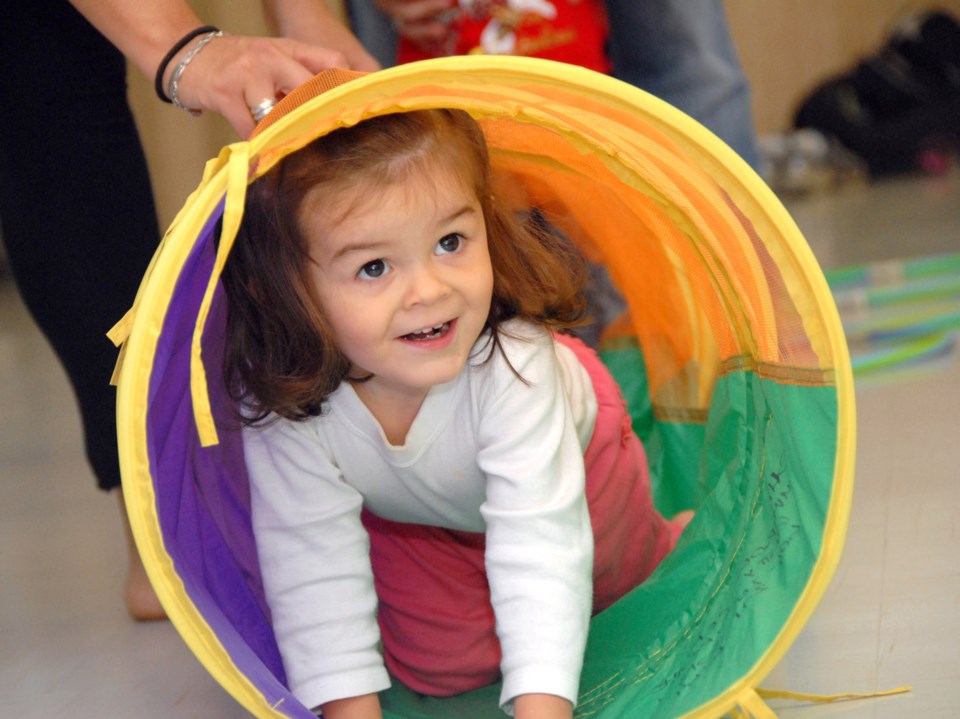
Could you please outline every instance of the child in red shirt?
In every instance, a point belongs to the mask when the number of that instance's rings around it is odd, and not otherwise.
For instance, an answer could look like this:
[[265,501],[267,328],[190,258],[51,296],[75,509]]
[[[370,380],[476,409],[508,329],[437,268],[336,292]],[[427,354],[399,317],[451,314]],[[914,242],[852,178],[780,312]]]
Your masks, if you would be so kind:
[[605,47],[608,29],[605,9],[602,0],[452,0],[448,9],[423,20],[442,24],[445,29],[436,40],[415,41],[401,30],[398,45],[397,64],[435,57],[478,53],[518,55],[544,58],[578,65],[609,74],[610,64]]

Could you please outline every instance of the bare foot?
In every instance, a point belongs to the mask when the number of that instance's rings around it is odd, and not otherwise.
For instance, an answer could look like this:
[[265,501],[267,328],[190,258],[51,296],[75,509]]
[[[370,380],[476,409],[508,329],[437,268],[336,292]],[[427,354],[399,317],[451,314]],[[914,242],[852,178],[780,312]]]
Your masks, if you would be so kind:
[[131,560],[124,586],[124,599],[128,614],[137,622],[162,621],[167,619],[167,615],[149,581],[140,561]]
[[670,522],[682,528],[686,527],[694,517],[694,510],[685,510],[673,515]]
[[134,541],[124,503],[122,490],[118,490],[118,495],[128,551],[128,568],[124,586],[124,601],[129,615],[136,621],[141,622],[166,620],[167,616],[150,582]]

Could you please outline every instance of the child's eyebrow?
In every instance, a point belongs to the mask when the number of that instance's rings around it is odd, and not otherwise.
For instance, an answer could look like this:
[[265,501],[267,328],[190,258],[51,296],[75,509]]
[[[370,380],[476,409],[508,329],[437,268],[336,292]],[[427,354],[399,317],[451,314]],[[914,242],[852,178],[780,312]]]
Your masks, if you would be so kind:
[[388,248],[390,243],[382,241],[377,241],[365,242],[359,241],[346,244],[338,249],[331,258],[331,262],[338,260],[348,255],[356,253],[375,253],[379,250]]
[[[373,240],[368,242],[362,241],[349,242],[336,250],[331,258],[331,262],[336,261],[345,256],[355,253],[371,253],[376,254],[377,250],[388,249],[390,245],[389,241]],[[439,225],[445,225],[451,223],[464,216],[480,212],[476,206],[467,204],[456,210],[440,220]]]
[[451,222],[465,215],[478,212],[478,208],[468,204],[450,214],[440,222],[444,224]]

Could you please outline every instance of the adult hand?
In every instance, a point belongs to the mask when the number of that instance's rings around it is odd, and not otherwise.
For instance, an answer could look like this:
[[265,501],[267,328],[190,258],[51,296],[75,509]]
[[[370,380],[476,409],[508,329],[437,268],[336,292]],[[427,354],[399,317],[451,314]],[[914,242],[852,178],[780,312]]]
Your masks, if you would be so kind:
[[[322,70],[335,67],[349,68],[349,63],[342,52],[285,38],[274,38],[224,35],[213,39],[194,58],[181,74],[178,85],[178,100],[190,109],[213,111],[223,115],[241,137],[249,136],[256,124],[250,111],[264,100],[277,100]],[[168,87],[170,76],[177,64],[193,45],[189,45],[172,59],[164,76],[164,87]]]
[[448,36],[450,23],[454,21],[459,13],[456,0],[376,0],[377,7],[390,17],[393,25],[399,35],[421,45],[429,45],[437,42]]
[[[247,137],[255,126],[250,110],[264,100],[277,98],[324,69],[335,67],[371,71],[379,66],[322,0],[263,0],[267,17],[285,38],[230,36],[219,37],[208,43],[183,72],[178,85],[178,98],[185,107],[222,113],[241,137]],[[147,77],[152,79],[162,59],[178,39],[203,24],[185,0],[69,0],[73,5]],[[191,42],[168,62],[162,80],[162,88],[167,92],[170,75],[181,59],[197,45]]]

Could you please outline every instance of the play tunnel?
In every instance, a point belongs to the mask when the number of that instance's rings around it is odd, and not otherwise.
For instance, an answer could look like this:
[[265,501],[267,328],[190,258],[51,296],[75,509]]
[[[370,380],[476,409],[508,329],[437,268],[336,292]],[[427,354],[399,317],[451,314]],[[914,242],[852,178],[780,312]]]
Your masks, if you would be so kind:
[[[482,123],[494,168],[519,184],[527,201],[579,246],[617,301],[597,340],[602,357],[619,382],[649,457],[657,504],[665,515],[693,507],[696,517],[653,577],[592,620],[576,715],[593,718],[765,716],[767,711],[755,690],[800,632],[827,586],[841,553],[851,501],[855,430],[852,376],[841,324],[822,273],[801,234],[775,196],[738,156],[690,117],[633,87],[584,69],[528,58],[470,56],[427,61],[360,76],[335,71],[322,74],[283,100],[250,140],[229,145],[213,160],[163,239],[131,311],[110,335],[123,345],[119,366],[119,430],[124,492],[135,537],[148,573],[171,620],[204,667],[256,717],[313,717],[288,691],[263,595],[252,530],[242,441],[221,375],[225,301],[218,279],[242,213],[247,184],[316,136],[379,114],[434,107],[463,108]],[[500,717],[497,686],[442,700],[420,696],[397,684],[382,696],[385,716],[397,719],[492,719]]]

